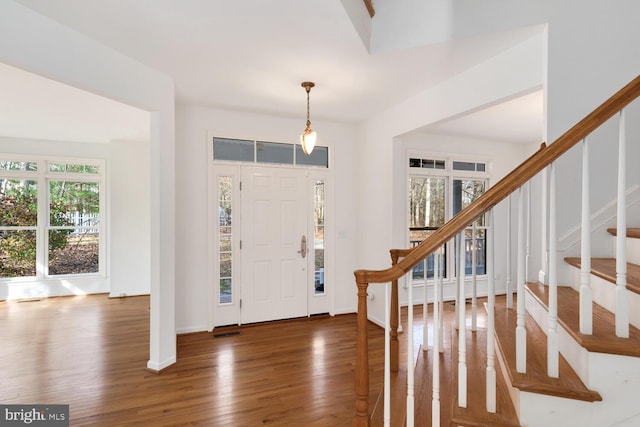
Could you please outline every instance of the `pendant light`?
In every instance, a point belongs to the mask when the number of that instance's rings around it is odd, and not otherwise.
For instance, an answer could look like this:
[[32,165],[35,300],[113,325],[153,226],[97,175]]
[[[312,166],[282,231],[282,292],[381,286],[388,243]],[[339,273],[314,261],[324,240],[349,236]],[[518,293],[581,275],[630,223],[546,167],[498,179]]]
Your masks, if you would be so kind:
[[309,118],[309,96],[310,90],[316,85],[312,82],[304,82],[300,85],[305,89],[307,96],[307,116],[306,127],[300,138],[301,145],[305,155],[309,156],[313,150],[315,145],[317,136],[316,132],[312,130],[311,125]]

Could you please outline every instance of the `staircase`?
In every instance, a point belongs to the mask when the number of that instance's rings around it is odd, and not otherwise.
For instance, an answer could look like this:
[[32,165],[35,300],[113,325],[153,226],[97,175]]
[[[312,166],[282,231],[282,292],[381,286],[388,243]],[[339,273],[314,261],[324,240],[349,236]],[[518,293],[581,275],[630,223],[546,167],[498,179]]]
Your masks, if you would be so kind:
[[[391,250],[392,266],[385,270],[357,270],[355,274],[358,291],[358,331],[356,343],[356,402],[352,426],[401,426],[405,425],[456,426],[640,426],[640,420],[640,335],[640,228],[627,228],[626,175],[626,106],[640,96],[640,80],[638,76],[550,145],[543,144],[538,151],[412,250]],[[487,328],[468,331],[466,316],[465,263],[458,263],[455,327],[433,328],[450,343],[439,347],[436,337],[427,352],[418,351],[416,364],[411,357],[405,369],[398,365],[397,314],[397,280],[432,253],[439,259],[445,244],[460,250],[457,259],[465,259],[465,230],[485,213],[489,215],[487,235]],[[616,201],[616,227],[608,231],[614,235],[624,229],[624,236],[616,236],[615,258],[592,258],[590,241],[593,230],[590,223],[589,148],[586,137],[615,115],[619,115],[618,186]],[[572,271],[570,283],[558,284],[556,160],[580,142],[582,146],[582,206],[580,259],[566,257],[564,266]],[[524,216],[525,184],[545,169],[544,202],[548,209],[548,229],[542,232],[543,247],[548,252],[548,266],[543,266],[548,285],[525,283]],[[515,301],[507,279],[507,297],[495,297],[492,227],[505,224],[493,224],[493,207],[517,192],[517,293]],[[385,346],[385,391],[377,401],[374,411],[370,412],[367,323],[367,289],[370,283],[386,283],[391,310],[384,312],[388,331]],[[412,286],[408,286],[407,354],[414,355]],[[442,282],[436,262],[433,287],[436,301],[441,301]],[[443,309],[435,310],[431,308],[436,326]],[[473,304],[475,310],[475,271],[473,267]],[[433,372],[439,373],[439,381],[432,381]]]

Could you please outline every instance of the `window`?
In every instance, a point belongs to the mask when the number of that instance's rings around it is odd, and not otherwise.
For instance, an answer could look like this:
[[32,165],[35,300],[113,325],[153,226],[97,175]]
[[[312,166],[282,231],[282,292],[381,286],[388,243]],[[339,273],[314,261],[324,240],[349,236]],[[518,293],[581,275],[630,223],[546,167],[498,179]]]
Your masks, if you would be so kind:
[[325,167],[323,168],[328,168],[328,147],[316,146],[311,154],[307,157],[303,152],[299,144],[280,143],[260,141],[232,139],[213,137],[213,159],[215,160],[257,163]]
[[83,275],[100,273],[101,236],[103,232],[101,220],[101,189],[103,185],[102,162],[62,162],[30,159],[25,161],[0,160],[0,279],[32,277],[38,279],[62,275]]
[[[485,192],[488,176],[485,163],[466,162],[437,159],[425,159],[417,157],[409,157],[408,207],[409,241],[411,247],[415,247],[441,226]],[[477,220],[473,226],[465,230],[465,275],[472,275],[473,252],[476,256],[476,274],[481,275],[486,274],[486,225],[484,216]],[[458,251],[453,243],[447,243],[444,248],[443,273],[444,277],[455,276],[458,262]],[[434,260],[432,255],[413,268],[413,278],[418,280],[434,278]],[[447,255],[450,253],[455,254],[450,261]],[[454,271],[451,276],[447,271]]]
[[325,244],[324,234],[325,228],[325,184],[324,180],[316,180],[314,184],[314,242],[315,264],[315,295],[321,295],[325,294],[325,278],[324,280],[325,264],[324,254]]
[[232,292],[233,282],[233,270],[232,266],[233,254],[232,204],[233,184],[233,178],[230,176],[218,176],[218,192],[219,196],[218,211],[219,243],[219,258],[218,262],[219,268],[218,304],[233,304]]

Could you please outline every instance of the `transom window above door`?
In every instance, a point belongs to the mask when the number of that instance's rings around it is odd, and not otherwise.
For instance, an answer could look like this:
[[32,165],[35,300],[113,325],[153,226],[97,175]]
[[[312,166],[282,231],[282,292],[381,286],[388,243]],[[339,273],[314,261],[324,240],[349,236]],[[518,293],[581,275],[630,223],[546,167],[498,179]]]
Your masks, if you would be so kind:
[[310,155],[305,155],[300,145],[296,144],[236,139],[213,137],[213,160],[232,161],[239,162],[290,165],[311,166],[328,168],[328,147],[316,146]]

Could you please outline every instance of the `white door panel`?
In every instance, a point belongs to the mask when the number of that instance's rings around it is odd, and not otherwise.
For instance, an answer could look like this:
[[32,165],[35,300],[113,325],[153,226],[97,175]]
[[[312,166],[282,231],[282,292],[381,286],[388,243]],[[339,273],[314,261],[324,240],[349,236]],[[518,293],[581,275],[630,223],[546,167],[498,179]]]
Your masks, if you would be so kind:
[[304,316],[308,314],[307,298],[308,290],[308,257],[304,257],[299,253],[301,239],[307,232],[306,174],[304,170],[279,168],[257,167],[242,167],[243,186],[241,195],[242,213],[241,227],[242,231],[242,249],[241,253],[242,275],[241,292],[242,296],[241,323],[250,323]]

